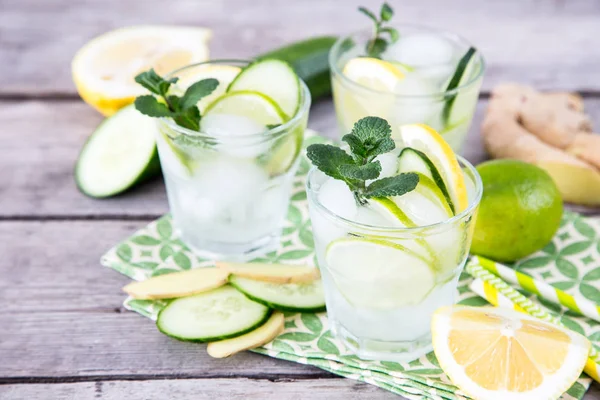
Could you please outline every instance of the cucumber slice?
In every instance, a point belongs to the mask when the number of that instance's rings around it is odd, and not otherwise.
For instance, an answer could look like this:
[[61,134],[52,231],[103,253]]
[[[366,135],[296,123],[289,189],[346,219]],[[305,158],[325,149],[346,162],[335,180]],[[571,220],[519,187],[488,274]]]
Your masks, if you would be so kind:
[[[287,117],[284,112],[273,99],[266,95],[259,92],[246,90],[242,91],[229,92],[217,99],[205,109],[204,117],[214,114],[225,114],[242,116],[250,119],[266,127],[268,125],[276,125],[284,123]],[[202,119],[201,121],[201,131],[202,129]]]
[[313,101],[318,98],[331,94],[331,82],[329,60],[329,52],[334,43],[337,41],[337,37],[327,36],[309,38],[299,42],[295,42],[291,44],[258,56],[257,60],[268,59],[278,59],[289,63],[294,69],[297,74],[306,84],[309,89]]
[[258,281],[234,275],[230,277],[230,284],[251,299],[274,309],[282,311],[303,312],[317,312],[325,310],[325,302],[322,284],[321,280],[316,280],[308,283],[290,284],[278,284]]
[[250,64],[244,68],[231,83],[226,92],[251,91],[259,92],[274,100],[288,117],[288,119],[295,115],[300,105],[301,95],[301,87],[299,79],[291,66],[287,63],[283,61],[274,59],[267,59]]
[[170,303],[159,313],[156,324],[161,332],[176,339],[184,341],[207,342],[236,337],[251,331],[264,324],[271,314],[271,310],[267,307],[251,300],[230,286],[226,285],[211,291],[174,300]]
[[417,226],[423,226],[441,222],[451,218],[454,214],[447,202],[442,192],[432,179],[418,172],[419,182],[414,190],[401,196],[394,196],[390,198],[407,217]]
[[133,105],[129,105],[103,121],[92,134],[84,145],[81,151],[75,167],[75,179],[77,186],[82,193],[95,198],[103,198],[117,195],[142,182],[159,175],[161,170],[156,145],[156,121],[138,112]]
[[[446,126],[455,125],[471,113],[478,96],[478,90],[474,88],[470,88],[461,93],[454,93],[447,98],[442,114],[442,119]],[[454,73],[447,86],[446,91],[450,91],[467,83],[474,74],[476,68],[480,67],[475,56],[477,50],[473,47],[470,47],[460,60]]]
[[413,172],[417,172],[433,180],[442,193],[453,214],[456,212],[445,184],[439,172],[433,163],[425,153],[410,147],[407,147],[403,149],[398,157],[398,173]]
[[277,140],[271,151],[265,156],[269,157],[264,161],[265,169],[272,178],[283,174],[289,171],[292,167],[297,159],[302,147],[304,131],[304,125],[295,129],[295,131],[287,134],[287,135]]
[[331,242],[326,250],[326,258],[327,268],[339,290],[348,301],[355,306],[373,309],[391,309],[419,303],[428,295],[435,285],[436,273],[432,265],[404,246],[385,240],[370,238],[343,238]]

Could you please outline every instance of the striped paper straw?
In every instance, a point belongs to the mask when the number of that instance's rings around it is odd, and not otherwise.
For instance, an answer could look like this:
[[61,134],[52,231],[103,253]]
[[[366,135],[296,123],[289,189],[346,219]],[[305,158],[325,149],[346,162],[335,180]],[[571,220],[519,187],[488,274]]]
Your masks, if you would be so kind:
[[493,274],[512,284],[518,285],[525,290],[553,303],[561,305],[584,316],[600,322],[600,306],[591,301],[580,296],[575,297],[567,293],[544,282],[537,280],[526,274],[520,272],[501,264],[479,256],[472,256],[481,266]]
[[[536,304],[511,287],[505,282],[478,264],[477,260],[473,258],[467,263],[466,271],[482,283],[475,283],[472,288],[474,292],[481,296],[495,306],[508,307],[562,327],[566,328],[559,319],[548,313]],[[592,344],[588,359],[584,368],[584,372],[597,382],[600,382],[600,355]]]

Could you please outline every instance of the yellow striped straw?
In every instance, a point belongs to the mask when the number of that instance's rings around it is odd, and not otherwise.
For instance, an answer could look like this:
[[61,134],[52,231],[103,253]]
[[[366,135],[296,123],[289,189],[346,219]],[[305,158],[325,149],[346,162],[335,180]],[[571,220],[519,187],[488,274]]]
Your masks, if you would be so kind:
[[[481,266],[477,257],[472,257],[465,268],[468,273],[475,278],[470,287],[477,294],[495,306],[510,308],[565,328],[559,319],[548,313],[495,275],[491,273]],[[588,359],[584,368],[584,372],[597,382],[600,382],[600,355],[592,344]]]
[[480,256],[471,257],[478,260],[478,264],[493,274],[512,284],[517,285],[525,290],[553,303],[561,305],[571,310],[596,321],[600,322],[600,306],[589,300],[581,296],[573,296],[549,284],[535,279],[530,276],[498,263]]

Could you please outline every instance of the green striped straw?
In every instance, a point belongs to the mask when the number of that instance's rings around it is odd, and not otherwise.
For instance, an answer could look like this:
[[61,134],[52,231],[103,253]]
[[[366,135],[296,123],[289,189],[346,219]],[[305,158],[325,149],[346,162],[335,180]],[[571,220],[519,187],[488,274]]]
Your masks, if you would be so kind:
[[596,321],[600,322],[600,306],[591,301],[580,296],[575,297],[549,284],[535,279],[528,275],[483,257],[477,256],[472,256],[472,259],[477,259],[478,264],[493,274],[512,284],[517,285],[523,289],[555,304],[559,304],[571,310]]
[[[478,257],[472,257],[467,264],[465,270],[473,277],[482,281],[486,284],[495,289],[497,298],[503,298],[502,302],[498,301],[494,301],[485,294],[482,296],[495,305],[500,305],[503,303],[507,303],[506,299],[513,304],[513,308],[526,313],[537,318],[567,329],[558,318],[547,312],[535,303],[524,296],[501,279],[480,265]],[[591,345],[589,356],[584,371],[591,377],[600,382],[600,355],[593,345]]]

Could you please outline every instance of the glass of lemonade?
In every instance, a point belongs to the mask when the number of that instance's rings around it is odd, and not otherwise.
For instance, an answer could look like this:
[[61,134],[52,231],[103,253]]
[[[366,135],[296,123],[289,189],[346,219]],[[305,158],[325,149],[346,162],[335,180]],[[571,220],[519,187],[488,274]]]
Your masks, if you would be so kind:
[[380,59],[365,57],[365,48],[373,34],[370,28],[339,39],[332,48],[329,57],[334,101],[340,132],[347,133],[356,121],[366,116],[378,116],[384,118],[394,127],[402,124],[417,123],[427,124],[440,133],[456,152],[460,152],[469,129],[477,102],[485,66],[483,58],[466,40],[454,34],[418,26],[400,25],[395,27],[399,33],[399,39],[388,47]]
[[[468,199],[463,211],[444,219],[435,201],[415,191],[403,196],[397,202],[419,225],[408,227],[398,221],[393,213],[389,213],[371,201],[364,206],[355,200],[344,182],[330,178],[314,166],[308,174],[307,192],[317,258],[323,281],[330,329],[347,347],[361,358],[404,362],[415,359],[431,350],[430,319],[437,308],[455,303],[458,280],[468,255],[478,207],[482,194],[482,184],[476,169],[463,158],[457,157],[464,179]],[[391,156],[397,158],[402,144],[397,143],[398,148]],[[438,223],[426,224],[437,219]]]
[[[280,104],[267,94],[285,87],[284,83],[277,87],[277,75],[270,83],[268,79],[257,79],[264,71],[247,79],[252,90],[231,90],[230,84],[249,62],[245,61],[222,60],[191,65],[170,73],[169,78],[175,77],[179,79],[173,90],[184,91],[186,87],[202,79],[215,78],[220,82],[217,89],[197,105],[202,115],[199,132],[179,126],[170,117],[158,120],[158,135],[157,142],[173,223],[183,242],[198,254],[209,258],[243,260],[252,258],[277,248],[288,207],[293,177],[296,171],[306,126],[311,99],[306,84],[297,78],[284,77],[294,85],[293,79],[297,79],[297,93],[290,93],[290,98]],[[287,93],[274,93],[285,97]]]

